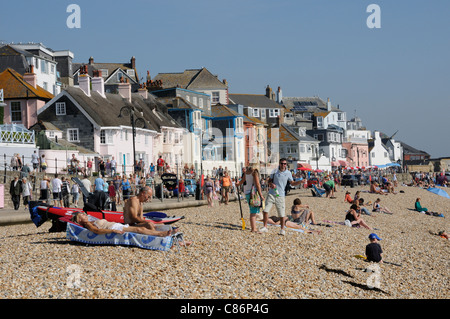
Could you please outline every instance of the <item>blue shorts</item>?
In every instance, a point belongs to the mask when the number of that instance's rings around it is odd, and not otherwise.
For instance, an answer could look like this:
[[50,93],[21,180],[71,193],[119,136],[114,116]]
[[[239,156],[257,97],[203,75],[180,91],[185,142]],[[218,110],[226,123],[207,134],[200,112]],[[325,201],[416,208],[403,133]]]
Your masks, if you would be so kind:
[[[256,214],[260,212],[260,207],[254,207],[249,204],[250,212],[250,214]],[[245,196],[248,204],[250,201],[251,194],[246,194]]]

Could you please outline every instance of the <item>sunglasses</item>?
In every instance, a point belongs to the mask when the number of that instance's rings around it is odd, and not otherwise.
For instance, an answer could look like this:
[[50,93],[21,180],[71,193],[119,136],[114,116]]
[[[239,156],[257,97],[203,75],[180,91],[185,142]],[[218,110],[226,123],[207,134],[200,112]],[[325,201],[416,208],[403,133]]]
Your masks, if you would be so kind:
[[279,163],[282,165],[287,165],[287,163]]

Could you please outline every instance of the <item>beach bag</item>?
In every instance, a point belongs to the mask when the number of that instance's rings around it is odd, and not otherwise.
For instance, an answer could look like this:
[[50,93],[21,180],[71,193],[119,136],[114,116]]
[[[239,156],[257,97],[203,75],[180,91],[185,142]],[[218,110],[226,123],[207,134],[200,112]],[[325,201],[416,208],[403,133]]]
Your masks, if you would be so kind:
[[261,199],[257,191],[255,186],[252,186],[250,197],[250,200],[249,204],[254,207],[260,207],[261,205]]

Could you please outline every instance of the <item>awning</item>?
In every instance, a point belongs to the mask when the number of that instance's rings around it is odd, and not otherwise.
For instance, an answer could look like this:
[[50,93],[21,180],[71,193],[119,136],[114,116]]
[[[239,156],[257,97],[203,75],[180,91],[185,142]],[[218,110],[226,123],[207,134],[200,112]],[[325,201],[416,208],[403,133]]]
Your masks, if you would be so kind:
[[343,160],[341,160],[337,161],[341,164],[339,165],[344,167],[348,165],[348,163],[347,162]]
[[312,171],[312,168],[310,164],[306,163],[297,163],[297,168],[298,170],[307,171]]
[[331,166],[337,167],[340,166],[340,163],[335,161],[333,162],[331,162]]

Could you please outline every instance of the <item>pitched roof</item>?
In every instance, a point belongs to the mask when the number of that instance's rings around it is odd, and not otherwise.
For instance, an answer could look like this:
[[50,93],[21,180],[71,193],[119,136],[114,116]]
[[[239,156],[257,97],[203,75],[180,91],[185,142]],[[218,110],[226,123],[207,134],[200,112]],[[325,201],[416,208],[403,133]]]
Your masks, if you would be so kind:
[[182,72],[178,73],[160,73],[154,77],[153,81],[161,80],[163,88],[179,87],[181,88],[194,90],[197,89],[226,89],[228,86],[221,81],[216,76],[212,74],[205,67],[200,69],[188,69]]
[[224,105],[221,104],[211,105],[211,114],[214,118],[227,117],[244,117],[244,115],[238,113]]
[[238,104],[254,108],[284,108],[284,106],[269,98],[265,95],[257,94],[229,94],[229,99],[232,104]]
[[[303,109],[303,111],[308,112],[316,112],[327,111],[327,103],[319,97],[283,97],[282,102],[286,108],[290,110],[295,107],[299,107]],[[342,110],[331,105],[331,111],[342,111]]]
[[106,77],[105,82],[119,69],[124,70],[126,75],[128,69],[135,70],[135,75],[133,76],[127,75],[139,84],[139,79],[138,74],[136,68],[133,69],[131,63],[101,63],[93,62],[92,64],[86,63],[72,63],[73,74],[76,74],[79,70],[82,65],[87,65],[88,69],[88,73],[92,78],[94,70],[99,70],[104,69],[108,70],[108,75],[102,74]]
[[419,150],[403,142],[399,141],[397,142],[400,142],[403,148],[403,152],[405,155],[410,154],[419,154],[431,156],[426,152],[421,150]]
[[[144,99],[139,93],[132,93],[132,99],[130,103],[119,94],[105,93],[105,97],[101,96],[97,91],[91,91],[91,96],[87,96],[81,88],[77,87],[69,87],[60,94],[66,94],[73,98],[93,121],[101,127],[116,126],[130,126],[130,116],[125,116],[119,117],[120,111],[124,106],[131,106],[135,107],[135,119],[139,118],[143,118],[145,122],[145,128],[159,132],[161,131],[161,127],[180,127],[170,116],[167,111],[167,107],[158,101],[155,96],[148,94],[148,98]],[[41,109],[41,113],[45,107]]]
[[[297,142],[295,143],[302,142],[320,142],[309,135],[301,136],[298,133],[293,130],[293,128],[288,125],[284,123],[282,123],[279,128],[279,141],[282,142]],[[269,141],[271,138],[271,134],[272,130],[268,130],[268,135]]]
[[21,74],[10,68],[8,68],[0,74],[0,88],[4,88],[4,99],[11,99],[34,98],[43,100],[47,101],[52,99],[54,96],[50,93],[41,87],[37,85],[36,88],[26,82]]

